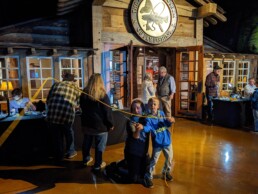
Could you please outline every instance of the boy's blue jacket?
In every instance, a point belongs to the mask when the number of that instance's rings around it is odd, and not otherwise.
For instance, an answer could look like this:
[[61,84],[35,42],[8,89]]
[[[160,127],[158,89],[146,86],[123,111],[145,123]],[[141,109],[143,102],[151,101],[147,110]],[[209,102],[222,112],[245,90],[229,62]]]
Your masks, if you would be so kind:
[[146,117],[146,122],[143,130],[144,130],[145,133],[151,132],[153,147],[166,147],[170,145],[171,143],[171,141],[170,132],[168,128],[171,127],[172,123],[165,118],[165,115],[163,111],[159,110],[157,116],[149,115],[147,119]]

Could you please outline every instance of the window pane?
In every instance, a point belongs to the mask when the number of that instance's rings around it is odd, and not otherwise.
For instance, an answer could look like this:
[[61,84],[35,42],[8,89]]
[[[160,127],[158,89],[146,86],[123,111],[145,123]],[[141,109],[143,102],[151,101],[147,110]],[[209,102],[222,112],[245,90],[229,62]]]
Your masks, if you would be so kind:
[[181,101],[180,104],[180,109],[183,110],[188,110],[188,102],[186,101]]
[[182,81],[186,81],[190,78],[188,78],[188,73],[182,72],[184,73],[180,73],[180,77]]
[[187,82],[181,82],[180,86],[182,87],[179,89],[184,90],[188,90],[188,87],[189,83]]
[[9,64],[9,68],[18,68],[18,59],[16,58],[7,58],[7,60]]
[[46,99],[49,93],[49,90],[43,90],[43,98]]
[[15,68],[14,70],[10,69],[9,72],[9,78],[18,78],[19,76],[18,68],[17,71]]
[[183,62],[185,63],[181,63],[181,71],[189,71],[189,66],[188,62]]
[[70,59],[62,59],[61,62],[61,68],[71,68],[71,66]]
[[33,89],[40,88],[41,86],[41,80],[32,80],[30,81],[31,85],[32,90]]
[[52,76],[51,73],[52,75],[52,70],[50,69],[42,69],[42,78],[52,77]]
[[35,78],[36,79],[41,77],[40,70],[38,69],[32,69],[34,70],[30,70],[30,77],[31,79]]
[[33,98],[38,99],[42,99],[42,92],[40,91],[37,95],[36,97],[35,95],[37,91],[37,89],[33,89],[35,90],[31,90],[31,98],[35,97]]
[[183,62],[184,60],[188,61],[189,59],[189,54],[187,53],[182,53],[182,58]]
[[2,79],[6,79],[7,77],[7,70],[6,69],[2,69]]
[[48,88],[46,89],[50,89],[52,85],[53,85],[52,80],[47,80],[44,86],[43,87],[44,89]]
[[51,68],[52,67],[51,63],[51,59],[47,59],[49,58],[45,59],[41,59],[41,67],[44,68]]
[[180,92],[180,96],[181,100],[186,100],[187,99],[188,101],[188,92]]

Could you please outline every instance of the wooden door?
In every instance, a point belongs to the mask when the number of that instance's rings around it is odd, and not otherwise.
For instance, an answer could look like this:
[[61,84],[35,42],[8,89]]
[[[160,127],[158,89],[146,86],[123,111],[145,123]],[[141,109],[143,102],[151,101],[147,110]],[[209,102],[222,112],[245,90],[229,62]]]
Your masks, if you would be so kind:
[[181,49],[177,49],[176,54],[176,84],[177,88],[175,102],[175,116],[184,117],[197,118],[201,118],[202,103],[203,93],[202,95],[203,77],[203,48],[200,46],[196,47],[190,47]]

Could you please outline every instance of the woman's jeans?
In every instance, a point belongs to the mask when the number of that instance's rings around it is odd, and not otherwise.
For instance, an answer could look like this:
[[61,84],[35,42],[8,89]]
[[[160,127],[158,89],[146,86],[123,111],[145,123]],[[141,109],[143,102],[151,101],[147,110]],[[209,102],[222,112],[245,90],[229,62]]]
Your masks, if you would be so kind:
[[91,135],[85,134],[84,136],[82,148],[83,162],[84,163],[85,163],[90,160],[90,150],[92,146],[94,140],[95,142],[95,162],[94,167],[100,167],[102,162],[102,155],[106,147],[107,140],[108,136],[108,132],[106,132],[99,134],[95,135]]

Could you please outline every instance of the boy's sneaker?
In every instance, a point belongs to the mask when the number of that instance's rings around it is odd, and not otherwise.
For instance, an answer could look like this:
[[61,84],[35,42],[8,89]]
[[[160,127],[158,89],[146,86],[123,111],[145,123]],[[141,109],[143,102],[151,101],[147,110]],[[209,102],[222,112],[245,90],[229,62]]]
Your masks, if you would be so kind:
[[77,155],[77,152],[76,151],[70,154],[67,154],[66,157],[67,159],[71,159]]
[[89,166],[90,164],[93,160],[93,158],[91,156],[90,159],[88,161],[84,162],[83,163],[84,166]]
[[148,188],[153,188],[154,186],[152,180],[148,178],[144,178],[143,181],[143,185]]
[[162,176],[162,178],[168,181],[173,181],[173,179],[172,175],[171,175],[168,173],[163,173]]

